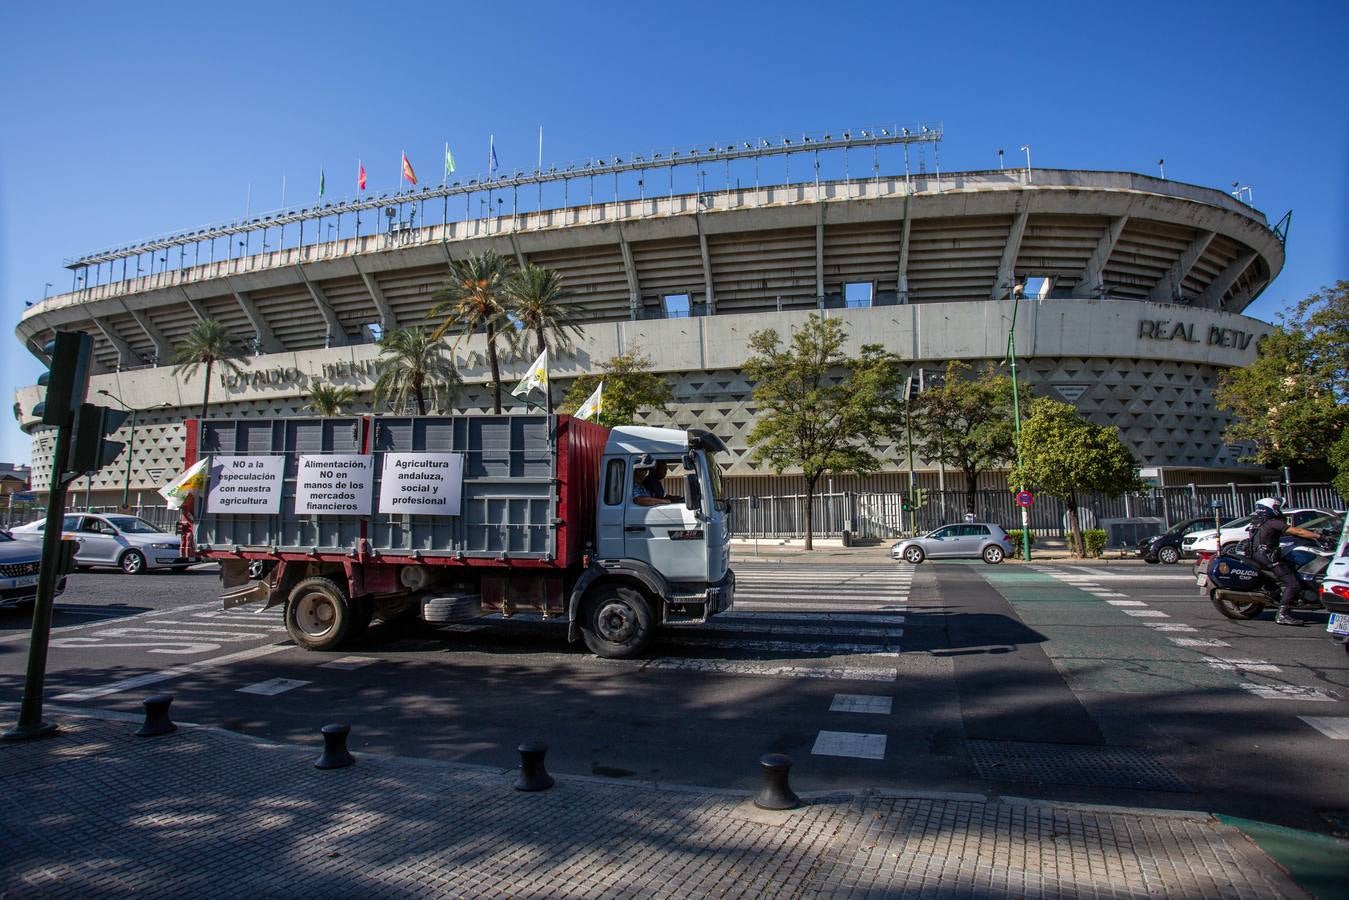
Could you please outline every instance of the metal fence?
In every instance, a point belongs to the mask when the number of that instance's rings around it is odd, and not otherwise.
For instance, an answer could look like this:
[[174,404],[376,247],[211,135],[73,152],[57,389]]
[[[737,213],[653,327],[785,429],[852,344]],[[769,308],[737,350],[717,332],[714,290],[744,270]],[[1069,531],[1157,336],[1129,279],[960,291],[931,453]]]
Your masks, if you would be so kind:
[[[1256,499],[1267,496],[1283,497],[1288,508],[1345,509],[1346,503],[1329,484],[1272,482],[1252,484],[1188,485],[1151,489],[1141,493],[1110,497],[1092,494],[1079,496],[1078,516],[1083,528],[1091,528],[1104,519],[1157,517],[1169,525],[1186,518],[1214,515],[1215,504],[1225,519],[1248,514]],[[967,509],[965,491],[927,491],[927,504],[911,513],[903,510],[904,495],[897,492],[872,493],[856,492],[816,494],[813,498],[813,532],[816,536],[839,537],[845,532],[860,538],[886,539],[932,530],[944,524],[961,521]],[[797,538],[805,535],[805,495],[731,498],[733,534],[740,538]],[[1019,529],[1022,516],[1012,493],[1000,490],[976,491],[975,516],[979,520]],[[1032,530],[1041,536],[1064,537],[1066,503],[1041,495],[1027,512]]]
[[[69,509],[68,513],[90,512],[112,514],[129,514],[138,516],[161,530],[172,532],[179,520],[180,512],[163,506],[133,507],[128,511],[116,506],[94,506],[87,508],[82,507]],[[38,505],[15,506],[5,512],[4,528],[10,528],[36,521],[45,517],[46,511],[45,507]]]

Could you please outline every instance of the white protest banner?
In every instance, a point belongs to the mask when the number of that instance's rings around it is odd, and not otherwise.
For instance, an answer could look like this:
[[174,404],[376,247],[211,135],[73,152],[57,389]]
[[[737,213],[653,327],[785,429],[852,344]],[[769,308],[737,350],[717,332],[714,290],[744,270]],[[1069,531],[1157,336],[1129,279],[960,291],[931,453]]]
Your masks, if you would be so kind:
[[298,456],[295,504],[295,514],[300,515],[368,515],[371,511],[374,464],[371,456],[352,454],[329,454],[325,455],[302,455]]
[[379,513],[455,516],[460,515],[463,468],[463,455],[458,453],[404,452],[386,452],[383,458],[379,507]]
[[280,455],[266,456],[237,456],[215,455],[211,460],[206,512],[233,514],[277,514],[280,510],[285,457]]

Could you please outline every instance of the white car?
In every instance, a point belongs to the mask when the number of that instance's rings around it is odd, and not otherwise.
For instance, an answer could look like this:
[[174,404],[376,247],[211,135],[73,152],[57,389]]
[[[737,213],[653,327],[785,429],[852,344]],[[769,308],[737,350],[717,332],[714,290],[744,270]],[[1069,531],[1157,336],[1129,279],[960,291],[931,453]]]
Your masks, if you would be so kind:
[[1349,516],[1347,516],[1331,561],[1327,567],[1321,587],[1321,602],[1330,613],[1327,630],[1336,641],[1342,643],[1349,654]]
[[[75,564],[82,567],[104,566],[115,567],[128,574],[140,574],[152,569],[168,569],[180,571],[197,561],[180,555],[181,544],[177,535],[164,532],[140,518],[126,514],[71,513],[64,516],[62,524],[63,538],[77,541],[80,545],[75,557]],[[16,540],[41,541],[45,520],[13,528],[10,532]]]
[[[1185,535],[1182,542],[1182,555],[1193,556],[1200,551],[1217,552],[1220,548],[1218,542],[1218,531],[1209,529]],[[1246,529],[1253,519],[1252,514],[1223,523],[1221,529],[1223,551],[1230,553],[1238,543],[1247,537]],[[1284,517],[1289,525],[1300,527],[1311,520],[1332,515],[1329,511],[1317,509],[1306,508],[1284,511]]]

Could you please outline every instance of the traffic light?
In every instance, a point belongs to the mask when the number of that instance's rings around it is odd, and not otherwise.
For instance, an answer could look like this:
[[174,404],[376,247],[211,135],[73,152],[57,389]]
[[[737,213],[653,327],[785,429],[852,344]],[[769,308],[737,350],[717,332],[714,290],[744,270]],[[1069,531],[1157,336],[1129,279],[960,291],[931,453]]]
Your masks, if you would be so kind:
[[921,508],[925,506],[927,502],[927,489],[923,488],[919,488],[915,490],[914,504],[915,508]]
[[129,417],[130,412],[84,403],[80,407],[76,418],[67,471],[75,475],[90,474],[112,463],[124,449],[125,443],[107,440],[107,436],[116,431]]
[[68,424],[78,411],[86,396],[93,342],[91,336],[82,332],[57,332],[54,339],[43,345],[43,353],[50,358],[50,369],[38,377],[38,385],[46,388],[45,399],[34,406],[33,412],[44,424],[58,426]]

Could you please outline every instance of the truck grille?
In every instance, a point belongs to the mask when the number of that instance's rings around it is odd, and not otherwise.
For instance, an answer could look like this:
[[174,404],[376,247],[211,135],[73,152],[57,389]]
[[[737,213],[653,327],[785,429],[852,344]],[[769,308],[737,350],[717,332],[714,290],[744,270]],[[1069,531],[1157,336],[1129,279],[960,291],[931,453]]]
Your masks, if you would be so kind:
[[9,578],[15,578],[29,576],[38,574],[40,566],[38,561],[20,563],[0,564],[0,577]]

